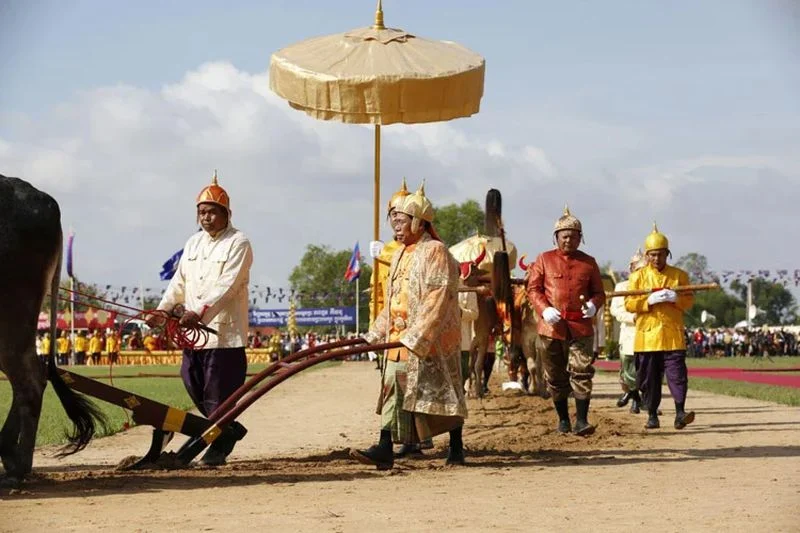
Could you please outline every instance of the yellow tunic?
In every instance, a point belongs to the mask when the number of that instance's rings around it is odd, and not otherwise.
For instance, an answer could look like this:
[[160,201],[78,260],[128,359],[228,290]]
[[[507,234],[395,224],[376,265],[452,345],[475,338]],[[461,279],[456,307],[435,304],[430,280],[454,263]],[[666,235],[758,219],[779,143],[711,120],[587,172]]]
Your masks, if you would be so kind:
[[155,350],[156,346],[156,340],[153,336],[149,335],[147,335],[143,340],[143,344],[146,350],[152,351]]
[[106,339],[106,352],[111,353],[115,353],[119,351],[119,343],[117,338],[113,335],[109,335]]
[[43,338],[41,346],[41,353],[44,355],[49,355],[51,347],[51,343],[50,338]]
[[88,348],[88,339],[82,336],[78,336],[75,340],[75,352],[86,352]]
[[[391,280],[392,286],[391,292],[392,296],[389,318],[390,322],[388,342],[398,342],[407,327],[408,319],[408,272],[416,245],[410,245],[405,247],[403,254],[399,259],[394,278]],[[394,361],[406,361],[408,357],[408,351],[406,347],[388,350],[387,359]]]
[[100,353],[102,349],[102,338],[93,336],[89,341],[89,353]]
[[387,283],[392,259],[394,255],[403,245],[394,239],[385,244],[377,260],[378,265],[377,269],[373,272],[371,280],[371,290],[377,290],[377,312],[372,299],[370,299],[370,325],[374,322],[375,318],[383,309],[385,305],[385,295],[387,287]]
[[57,340],[57,352],[63,354],[69,352],[70,346],[69,339],[64,337],[59,337]]
[[[625,297],[625,309],[636,314],[636,331],[634,345],[634,352],[644,352],[685,350],[684,324],[683,313],[691,308],[694,302],[693,294],[689,292],[680,292],[675,303],[663,303],[651,306],[647,303],[648,295]],[[681,269],[667,265],[661,272],[650,265],[631,273],[628,284],[628,290],[643,290],[672,287],[689,284],[688,274]]]

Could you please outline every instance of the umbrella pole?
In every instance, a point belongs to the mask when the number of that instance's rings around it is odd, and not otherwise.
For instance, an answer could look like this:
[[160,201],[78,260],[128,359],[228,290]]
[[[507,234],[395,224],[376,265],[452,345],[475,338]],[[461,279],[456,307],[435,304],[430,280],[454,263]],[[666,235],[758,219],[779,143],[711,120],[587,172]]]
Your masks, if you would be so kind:
[[[380,173],[381,132],[381,125],[376,123],[374,138],[374,194],[373,217],[373,229],[374,236],[373,240],[380,240],[380,233]],[[378,284],[378,261],[376,257],[373,261],[373,277],[374,281],[371,293],[373,316],[377,319],[378,301],[378,292],[377,288]]]

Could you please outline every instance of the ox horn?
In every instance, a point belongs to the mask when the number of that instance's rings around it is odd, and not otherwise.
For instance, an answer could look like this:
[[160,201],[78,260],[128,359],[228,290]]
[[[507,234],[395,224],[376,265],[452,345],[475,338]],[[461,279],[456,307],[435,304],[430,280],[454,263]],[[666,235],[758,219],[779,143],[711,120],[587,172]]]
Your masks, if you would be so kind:
[[486,255],[486,247],[484,243],[480,246],[482,247],[479,256],[472,261],[472,264],[476,266],[476,267],[482,262]]
[[523,254],[519,259],[518,264],[520,268],[524,271],[528,271],[527,270],[530,264],[526,265],[523,260],[527,257]]

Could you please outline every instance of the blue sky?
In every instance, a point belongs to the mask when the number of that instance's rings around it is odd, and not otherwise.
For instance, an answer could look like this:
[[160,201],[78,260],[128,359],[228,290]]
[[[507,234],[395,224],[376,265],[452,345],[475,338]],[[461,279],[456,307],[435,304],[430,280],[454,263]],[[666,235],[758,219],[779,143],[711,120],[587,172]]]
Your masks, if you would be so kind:
[[[383,197],[391,193],[404,174],[413,185],[425,176],[430,196],[437,204],[482,197],[490,186],[506,192],[505,213],[511,238],[529,257],[550,246],[550,227],[566,201],[585,224],[588,253],[621,267],[646,234],[654,217],[671,238],[676,255],[696,250],[707,255],[713,269],[800,268],[796,246],[786,246],[786,236],[797,231],[796,203],[800,193],[800,158],[795,154],[800,132],[800,7],[791,1],[715,1],[495,2],[388,0],[383,3],[387,24],[424,37],[458,41],[486,57],[485,95],[479,115],[439,125],[385,128]],[[158,265],[183,243],[193,227],[192,200],[216,167],[234,201],[234,222],[252,237],[256,253],[253,282],[281,286],[307,244],[321,242],[342,249],[371,238],[371,133],[365,128],[315,122],[262,93],[271,52],[305,38],[370,25],[375,10],[373,1],[178,2],[0,1],[0,172],[25,178],[53,193],[62,204],[65,224],[76,228],[76,261],[86,282],[157,285]],[[139,250],[124,261],[111,261],[136,243]],[[486,146],[502,146],[503,158],[489,155]]]

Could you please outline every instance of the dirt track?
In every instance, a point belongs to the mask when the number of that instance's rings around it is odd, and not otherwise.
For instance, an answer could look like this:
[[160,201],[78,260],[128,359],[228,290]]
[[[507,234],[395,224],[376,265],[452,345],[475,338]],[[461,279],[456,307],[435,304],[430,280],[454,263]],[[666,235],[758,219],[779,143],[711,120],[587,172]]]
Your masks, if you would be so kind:
[[611,375],[598,374],[591,421],[600,424],[597,434],[587,439],[553,434],[554,416],[549,401],[497,393],[481,402],[470,401],[471,413],[465,431],[469,465],[461,468],[443,467],[445,438],[436,439],[437,449],[425,459],[400,461],[391,473],[378,472],[346,459],[347,447],[369,445],[376,436],[377,417],[373,413],[378,375],[369,363],[348,363],[298,376],[274,391],[248,411],[242,421],[251,432],[235,451],[230,464],[224,468],[118,473],[111,468],[126,456],[144,453],[149,443],[149,429],[139,428],[93,443],[88,450],[63,462],[50,458],[53,450],[39,450],[35,462],[37,477],[20,492],[0,497],[0,531],[93,530],[148,531],[240,531],[247,527],[281,531],[380,531],[392,529],[419,531],[525,531],[556,530],[629,531],[646,525],[661,531],[717,531],[752,528],[762,531],[800,531],[800,409],[766,403],[690,391],[689,406],[697,412],[697,422],[682,432],[671,430],[672,406],[666,395],[662,423],[667,428],[645,435],[643,415],[635,416],[612,406],[619,389]]

